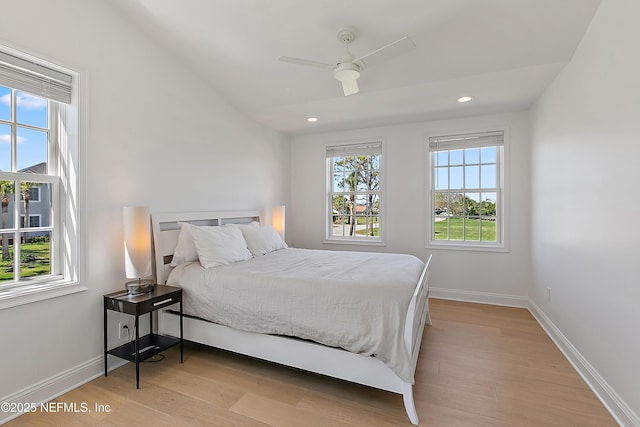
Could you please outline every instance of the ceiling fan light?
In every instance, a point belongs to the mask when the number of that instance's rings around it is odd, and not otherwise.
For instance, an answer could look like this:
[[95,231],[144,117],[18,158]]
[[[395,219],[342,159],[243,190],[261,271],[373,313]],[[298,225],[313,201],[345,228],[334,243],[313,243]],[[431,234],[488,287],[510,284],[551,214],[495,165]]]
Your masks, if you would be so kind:
[[340,81],[344,81],[355,80],[360,77],[360,73],[358,71],[352,70],[343,70],[335,73],[334,77],[338,80]]
[[334,69],[334,78],[342,82],[346,81],[355,80],[360,77],[360,67],[353,63],[347,62],[338,64]]
[[353,79],[355,80],[343,80],[341,81],[344,94],[346,96],[352,95],[358,93],[359,89],[357,82],[357,80]]

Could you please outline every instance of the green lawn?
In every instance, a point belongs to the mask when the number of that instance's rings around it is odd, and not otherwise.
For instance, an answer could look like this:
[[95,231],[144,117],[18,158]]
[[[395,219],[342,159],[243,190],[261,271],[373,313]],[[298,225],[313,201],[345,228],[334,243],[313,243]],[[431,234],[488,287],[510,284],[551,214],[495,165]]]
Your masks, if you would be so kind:
[[[369,231],[370,234],[370,230],[362,229],[360,230],[356,230],[356,235],[363,236],[367,235],[367,231]],[[374,233],[374,236],[379,237],[379,229],[376,224],[375,228],[373,229]],[[371,235],[369,234],[368,234],[369,236]]]
[[[374,230],[374,234],[377,238],[379,235],[379,220],[378,216],[373,218],[374,224],[373,223]],[[361,236],[365,236],[369,235],[370,236],[371,235],[366,233],[369,232],[369,234],[371,230],[367,230],[363,228],[364,229],[357,229],[356,231],[356,235]],[[356,223],[359,225],[365,225],[367,220],[367,218],[363,217],[356,217]],[[369,223],[370,228],[372,226],[370,222]],[[371,219],[368,220],[371,221]]]
[[[455,218],[448,218],[441,221],[434,222],[435,240],[444,240],[489,241],[496,242],[496,221]],[[480,221],[482,229],[482,239],[480,239]]]
[[[50,241],[37,242],[22,244],[21,249],[21,256],[20,277],[24,278],[47,274],[51,273],[50,258]],[[9,248],[9,259],[0,259],[0,281],[13,280],[13,244]]]

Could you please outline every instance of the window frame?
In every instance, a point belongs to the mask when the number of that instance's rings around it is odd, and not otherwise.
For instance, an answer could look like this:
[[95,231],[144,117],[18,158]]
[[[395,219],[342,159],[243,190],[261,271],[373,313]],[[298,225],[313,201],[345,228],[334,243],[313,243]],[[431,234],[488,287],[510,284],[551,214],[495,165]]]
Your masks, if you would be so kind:
[[[432,132],[426,135],[425,152],[425,177],[426,233],[426,248],[433,249],[444,249],[470,251],[503,252],[509,252],[509,196],[510,170],[509,166],[510,152],[510,144],[509,127],[503,125],[479,129],[451,130]],[[434,235],[435,214],[434,197],[436,193],[434,179],[435,165],[434,158],[436,151],[430,149],[429,143],[432,138],[488,133],[490,132],[503,132],[503,142],[501,146],[497,145],[496,156],[496,177],[497,181],[496,196],[496,242],[475,240],[435,240]],[[459,192],[478,192],[476,191],[466,191],[464,184]],[[478,146],[473,144],[466,148],[475,148]],[[451,148],[449,151],[461,148]]]
[[[385,220],[385,175],[386,143],[384,138],[366,138],[366,139],[336,142],[325,145],[325,177],[326,181],[325,202],[325,238],[324,243],[331,244],[343,244],[362,245],[385,246],[385,240],[386,231]],[[328,151],[333,148],[340,148],[350,150],[356,150],[360,147],[371,146],[375,144],[380,146],[379,161],[379,190],[372,192],[367,190],[361,191],[356,190],[354,191],[338,192],[338,194],[344,194],[358,196],[364,196],[374,193],[378,196],[379,207],[378,212],[378,236],[336,236],[332,235],[333,220],[333,198],[336,193],[333,189],[333,157],[328,157]],[[367,151],[363,147],[362,152]]]
[[[51,185],[50,203],[53,212],[52,223],[46,227],[38,227],[37,231],[48,231],[52,232],[51,243],[51,274],[32,278],[28,280],[6,282],[0,285],[0,309],[12,307],[87,290],[84,284],[85,270],[84,266],[85,228],[84,182],[85,166],[82,161],[83,147],[86,136],[86,79],[80,73],[69,68],[54,64],[34,56],[0,44],[0,58],[17,58],[35,69],[45,69],[53,73],[64,73],[71,80],[70,103],[67,104],[49,99],[49,148],[47,158],[47,175],[16,172],[4,173],[0,172],[0,179],[15,181],[17,186],[21,181],[46,183]],[[20,218],[20,196],[14,194],[15,215]],[[28,92],[2,80],[0,85],[22,92]],[[36,96],[44,97],[36,92]]]

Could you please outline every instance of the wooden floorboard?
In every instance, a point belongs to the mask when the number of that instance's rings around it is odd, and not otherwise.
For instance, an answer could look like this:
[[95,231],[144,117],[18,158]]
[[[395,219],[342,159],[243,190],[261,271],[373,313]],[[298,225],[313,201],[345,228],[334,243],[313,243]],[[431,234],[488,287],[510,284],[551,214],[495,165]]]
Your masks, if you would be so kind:
[[[54,400],[78,406],[85,402],[90,412],[29,413],[7,423],[7,427],[30,426],[177,426],[273,426],[277,427],[352,426],[409,426],[401,396],[241,356],[188,342],[185,346],[185,364],[179,364],[179,350],[175,348],[166,351],[164,361],[141,364],[141,389],[135,390],[135,366],[129,363]],[[430,303],[433,326],[425,328],[414,389],[417,410],[422,426],[536,426],[570,426],[593,427],[616,426],[614,420],[527,310],[433,299]],[[109,406],[109,412],[95,411],[95,404]]]

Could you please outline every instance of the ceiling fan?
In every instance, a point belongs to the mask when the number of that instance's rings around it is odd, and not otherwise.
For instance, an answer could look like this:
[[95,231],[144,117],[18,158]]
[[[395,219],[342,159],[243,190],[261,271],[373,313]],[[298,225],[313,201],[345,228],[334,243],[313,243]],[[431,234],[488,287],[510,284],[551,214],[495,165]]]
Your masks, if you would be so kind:
[[345,53],[338,59],[337,63],[333,64],[298,58],[283,56],[277,58],[283,62],[332,69],[334,78],[341,82],[345,97],[354,94],[359,91],[357,80],[360,76],[361,71],[383,61],[389,60],[397,56],[415,49],[415,45],[410,38],[404,37],[377,49],[365,55],[356,58],[349,52],[349,44],[355,40],[358,31],[353,27],[347,26],[340,29],[337,35],[338,40],[345,45]]

